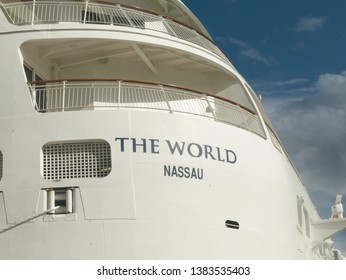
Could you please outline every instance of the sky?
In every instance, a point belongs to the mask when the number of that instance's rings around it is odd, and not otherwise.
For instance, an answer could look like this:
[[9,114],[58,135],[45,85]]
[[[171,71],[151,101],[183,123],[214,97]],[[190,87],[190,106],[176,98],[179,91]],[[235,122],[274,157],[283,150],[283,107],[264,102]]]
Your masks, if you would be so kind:
[[[322,218],[329,218],[331,214],[331,207],[335,202],[335,195],[343,194],[344,208],[346,213],[346,54],[346,0],[293,0],[289,1],[275,0],[184,0],[184,2],[201,21],[217,44],[226,54],[240,73],[262,97],[262,102],[279,136],[301,176]],[[346,230],[332,238],[337,248],[346,256]]]

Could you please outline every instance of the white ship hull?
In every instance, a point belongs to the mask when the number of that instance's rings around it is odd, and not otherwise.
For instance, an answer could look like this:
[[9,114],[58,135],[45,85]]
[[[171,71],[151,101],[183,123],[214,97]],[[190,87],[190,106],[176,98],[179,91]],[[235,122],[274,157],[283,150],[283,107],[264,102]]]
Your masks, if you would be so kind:
[[[114,88],[105,82],[99,87],[100,76],[110,79],[115,76],[132,80],[151,81],[162,80],[162,84],[181,84],[173,90],[185,93],[183,86],[197,90],[216,87],[215,80],[225,83],[227,74],[246,88],[246,83],[229,62],[219,56],[192,43],[150,30],[110,25],[80,24],[65,22],[36,25],[12,25],[3,14],[0,19],[5,25],[0,36],[11,44],[0,44],[2,58],[1,81],[0,150],[3,156],[0,198],[0,259],[318,259],[330,258],[333,249],[326,242],[333,232],[346,226],[345,222],[332,229],[330,234],[322,234],[316,224],[320,218],[306,190],[283,148],[261,113],[260,105],[247,90],[252,108],[243,108],[243,103],[230,110],[230,114],[248,114],[249,109],[257,111],[250,118],[233,122],[220,120],[221,103],[214,103],[217,98],[211,95],[198,102],[193,98],[154,99],[149,101],[122,101],[115,106],[96,95],[79,107],[74,107],[74,95],[65,92],[71,79],[95,78],[89,88],[108,88],[110,96]],[[158,47],[177,60],[178,55],[188,61],[191,56],[197,70],[169,70],[168,64],[161,67],[149,56]],[[133,48],[142,59],[140,63],[129,61],[130,68],[126,68],[126,58],[117,58],[117,52],[108,55],[106,44]],[[45,78],[43,97],[39,97],[38,82],[29,85],[25,65]],[[61,206],[57,210],[18,225],[22,221],[48,210],[54,206]],[[189,107],[192,100],[197,107],[202,102],[209,104],[203,112]],[[52,79],[61,84],[59,96],[49,86]],[[92,47],[88,58],[76,53]],[[101,55],[95,57],[97,47],[87,45],[99,42]],[[70,61],[58,67],[65,55]],[[159,87],[150,82],[151,90],[157,92]],[[122,84],[117,80],[116,90],[120,90]],[[210,83],[201,79],[213,76]],[[57,95],[63,102],[58,107]],[[74,54],[78,57],[78,63],[72,59]],[[142,93],[145,81],[138,90]],[[44,98],[45,108],[39,104]],[[105,156],[104,146],[110,154]],[[92,149],[93,159],[87,149]],[[168,107],[162,108],[167,101]]]
[[[297,244],[296,194],[306,196],[297,176],[290,167],[290,163],[269,143],[252,133],[237,128],[192,116],[142,112],[110,111],[98,111],[88,120],[89,113],[68,113],[58,116],[54,113],[36,121],[38,128],[30,137],[23,128],[23,123],[32,121],[29,116],[19,120],[13,125],[18,140],[16,154],[39,160],[38,150],[46,143],[62,138],[63,131],[56,130],[55,126],[60,127],[67,123],[73,128],[63,139],[97,139],[100,134],[110,144],[114,160],[112,173],[96,185],[95,180],[67,180],[63,182],[53,182],[54,186],[76,187],[76,212],[58,217],[44,217],[1,235],[2,258],[103,259],[128,259],[215,258],[291,259],[312,257],[309,251],[304,251],[304,239],[302,244]],[[42,193],[33,186],[49,186],[41,177],[33,178],[30,171],[20,177],[29,186],[22,190],[26,200],[30,199],[32,205],[38,205],[38,209],[44,209]],[[6,198],[6,202],[15,206],[8,208],[7,219],[12,223],[18,215],[16,209],[22,209],[23,203],[15,194]],[[225,220],[233,220],[239,223],[239,230],[225,227]],[[23,159],[21,170],[32,170],[33,162]],[[226,149],[236,153],[236,161],[233,155],[227,163]],[[178,172],[180,166],[190,168],[190,174]],[[212,147],[207,151],[212,151],[206,159],[205,147]],[[133,141],[137,144],[137,152],[133,152]],[[38,142],[37,135],[47,135]],[[172,168],[170,173],[164,171],[167,166]],[[180,147],[181,156],[178,149],[171,151],[175,147]],[[143,127],[143,121],[151,126]],[[121,142],[125,144],[121,152]],[[191,173],[196,169],[196,177]],[[30,215],[30,207],[25,214]],[[14,183],[17,177],[13,176]]]

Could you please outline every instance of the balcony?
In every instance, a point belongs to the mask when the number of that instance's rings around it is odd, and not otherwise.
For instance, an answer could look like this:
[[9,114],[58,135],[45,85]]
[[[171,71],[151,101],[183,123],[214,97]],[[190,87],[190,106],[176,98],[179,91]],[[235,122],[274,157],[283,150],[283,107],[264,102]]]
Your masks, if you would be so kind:
[[39,112],[44,113],[72,111],[87,110],[111,110],[128,109],[161,111],[175,114],[179,113],[193,115],[210,119],[216,121],[234,125],[257,134],[265,139],[265,134],[259,119],[258,115],[254,112],[232,101],[213,95],[208,94],[170,85],[161,85],[153,83],[135,81],[115,80],[106,79],[88,80],[65,80],[43,81],[33,81],[28,83],[34,108]]
[[219,48],[210,39],[194,29],[182,23],[166,17],[141,9],[128,6],[107,3],[83,1],[24,1],[26,2],[4,3],[0,3],[0,5],[11,24],[18,25],[30,25],[60,23],[93,24],[101,24],[115,26],[120,26],[159,32],[193,43],[215,54],[225,62],[233,67],[227,58]]

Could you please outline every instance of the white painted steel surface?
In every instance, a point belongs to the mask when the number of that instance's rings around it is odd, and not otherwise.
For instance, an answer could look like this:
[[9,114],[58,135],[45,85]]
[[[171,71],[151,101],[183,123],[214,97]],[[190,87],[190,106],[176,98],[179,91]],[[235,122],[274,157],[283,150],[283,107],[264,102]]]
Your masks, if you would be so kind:
[[[7,66],[0,68],[0,160],[0,259],[331,259],[338,255],[329,237],[346,226],[346,219],[321,220],[307,191],[265,115],[261,104],[244,79],[222,55],[194,39],[172,34],[182,27],[157,17],[145,21],[145,28],[95,23],[81,24],[60,20],[49,15],[49,11],[67,11],[72,2],[59,2],[60,8],[53,2],[36,1],[38,9],[34,14],[32,2],[19,4],[35,17],[26,16],[9,8],[12,4],[2,3],[9,15],[0,12],[1,63]],[[60,147],[108,142],[110,149],[96,152],[112,159],[110,164],[103,165],[93,156],[84,156],[74,150]],[[69,80],[114,79],[114,76],[127,80],[143,81],[157,85],[122,83],[109,84],[102,82],[96,85],[85,82],[70,84]],[[94,8],[94,13],[99,16],[120,10],[119,5],[110,8],[102,6],[102,12]],[[165,1],[145,1],[148,10],[160,8]],[[49,147],[54,159],[47,165],[45,147]],[[46,168],[52,168],[59,176],[46,177]],[[73,174],[94,174],[101,170],[105,176],[73,176]],[[56,205],[60,206],[54,214],[44,212]],[[126,99],[119,94],[120,89],[128,92]],[[175,84],[175,88],[160,86],[165,84]],[[67,81],[52,85],[51,80]],[[24,17],[24,23],[41,23],[17,25]],[[206,92],[212,95],[200,95],[195,92]],[[50,8],[40,10],[45,5]]]

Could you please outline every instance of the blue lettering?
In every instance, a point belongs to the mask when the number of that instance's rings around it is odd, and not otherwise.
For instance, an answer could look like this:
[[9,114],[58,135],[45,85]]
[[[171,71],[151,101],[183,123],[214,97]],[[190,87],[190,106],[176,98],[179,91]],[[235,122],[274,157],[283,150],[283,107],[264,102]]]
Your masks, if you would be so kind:
[[185,142],[182,142],[181,146],[177,143],[179,142],[175,142],[174,146],[172,146],[169,140],[166,140],[167,143],[169,148],[172,155],[175,154],[176,149],[180,155],[182,155],[184,151],[185,146]]
[[173,166],[172,168],[171,177],[175,176],[176,178],[177,176],[177,171],[176,166]]
[[[196,143],[176,142],[178,141],[172,142],[169,140],[165,140],[168,146],[169,151],[171,155],[178,155],[183,156],[185,152],[192,158],[199,158],[203,157],[208,160],[213,160],[221,162],[226,162],[234,165],[237,161],[237,156],[235,152],[231,150],[223,149],[219,147],[213,147],[209,145],[201,145]],[[120,143],[120,151],[124,152],[126,147],[131,152],[135,153],[140,152],[144,153],[159,154],[160,152],[160,139],[132,138],[118,137],[120,138],[115,138],[115,141]],[[176,173],[179,178],[185,177],[194,178],[203,177],[203,172],[199,173],[197,168],[196,173],[192,173],[193,169],[189,169],[179,168],[170,167],[170,170],[165,170],[165,176],[172,176],[167,174],[173,173],[174,176]]]
[[181,166],[179,166],[178,169],[178,176],[179,178],[183,178],[184,176],[184,168]]
[[205,155],[205,157],[207,160],[209,155],[211,159],[215,160],[217,159],[213,156],[212,152],[213,148],[212,147],[208,145],[204,145]]
[[115,138],[115,141],[120,140],[120,146],[121,152],[124,152],[125,140],[129,140],[129,138]]
[[164,176],[170,176],[171,173],[170,172],[171,169],[169,165],[167,166],[168,165],[164,165]]
[[189,167],[186,167],[184,168],[185,178],[190,178],[190,168]]
[[191,178],[193,178],[197,179],[196,171],[195,168],[193,168],[191,174]]
[[219,147],[215,148],[217,149],[218,159],[218,161],[224,162],[226,160],[221,158],[220,149]]
[[201,168],[192,168],[180,166],[176,166],[164,165],[164,176],[169,177],[183,178],[190,179],[195,179],[202,180],[203,178],[203,169]]
[[[201,157],[202,153],[203,155],[203,150],[201,146],[199,144],[193,143],[191,143],[189,144],[187,149],[190,156],[197,158]],[[197,154],[194,154],[192,151],[192,147],[197,147]]]
[[201,180],[203,179],[203,169],[197,169],[198,173],[198,179]]
[[237,157],[235,153],[231,150],[226,150],[225,149],[226,153],[227,162],[233,164],[237,161]]
[[137,153],[135,152],[137,152],[137,147],[142,147],[143,149],[143,153],[146,153],[146,139],[142,138],[141,141],[142,139],[142,143],[138,143],[136,142],[136,138],[131,138],[133,147],[133,152]]
[[157,139],[149,139],[149,140],[151,144],[151,153],[154,153],[159,154],[159,149],[158,151],[159,145],[159,140]]

